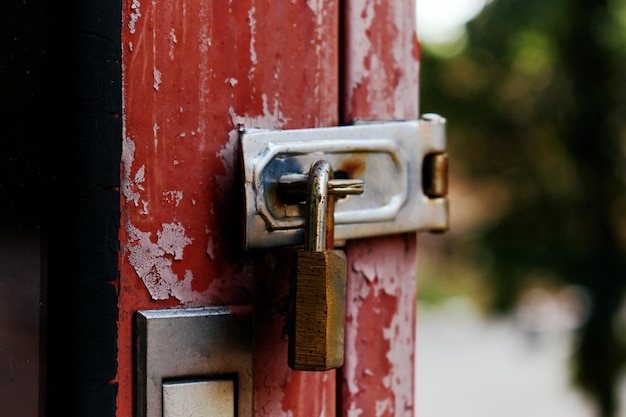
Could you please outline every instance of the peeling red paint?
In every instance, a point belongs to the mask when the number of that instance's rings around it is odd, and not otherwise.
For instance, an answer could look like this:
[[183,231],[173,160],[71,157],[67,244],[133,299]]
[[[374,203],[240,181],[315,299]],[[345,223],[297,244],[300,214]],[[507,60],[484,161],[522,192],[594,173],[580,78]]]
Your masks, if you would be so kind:
[[[241,192],[236,127],[297,128],[334,125],[338,119],[338,3],[330,1],[280,2],[236,1],[179,2],[127,0],[123,1],[123,97],[122,214],[119,298],[118,387],[117,416],[122,417],[133,415],[133,359],[132,318],[136,310],[179,306],[249,304],[255,305],[256,416],[315,416],[335,414],[335,378],[324,374],[296,375],[287,367],[286,340],[281,339],[284,317],[279,307],[289,272],[277,259],[276,252],[244,253],[241,248]],[[319,397],[302,393],[315,386]],[[296,403],[292,397],[296,393],[307,400]]]
[[[340,415],[350,417],[380,416],[409,417],[414,416],[415,342],[417,236],[414,232],[406,234],[348,241],[346,247],[349,269],[347,282],[346,353],[344,366],[340,369]],[[347,0],[345,4],[344,37],[344,49],[350,53],[344,66],[343,81],[344,106],[341,110],[345,123],[357,119],[416,119],[418,115],[418,90],[419,48],[415,31],[415,3],[409,0],[396,2]]]
[[347,178],[354,179],[361,177],[366,168],[366,160],[362,155],[354,154],[347,157],[342,161],[341,165],[337,167],[335,172],[343,172],[346,174]]
[[[133,415],[133,352],[132,317],[136,310],[179,306],[253,304],[255,308],[255,416],[410,416],[413,409],[413,364],[415,305],[415,234],[349,242],[346,247],[350,263],[346,335],[346,363],[339,373],[340,386],[336,387],[336,372],[292,372],[287,365],[287,342],[283,335],[285,318],[282,306],[291,269],[288,251],[241,252],[241,195],[237,154],[237,127],[295,128],[337,125],[339,117],[338,5],[336,1],[279,2],[237,1],[182,2],[123,0],[124,136],[122,162],[122,216],[119,293],[118,390],[117,417]],[[413,2],[347,1],[344,20],[347,57],[343,79],[343,122],[359,118],[402,119],[417,118],[417,85],[419,50],[415,35]],[[343,168],[355,175],[358,165]],[[340,403],[336,398],[337,387],[341,392]]]
[[418,102],[417,89],[419,65],[415,18],[415,4],[411,1],[388,2],[380,0],[362,1],[349,0],[344,3],[344,28],[345,50],[348,55],[345,60],[342,88],[345,100],[342,110],[344,121],[348,122],[359,118],[402,119],[416,118],[418,112]]
[[342,374],[342,393],[341,400],[343,412],[347,415],[368,415],[375,410],[377,416],[413,416],[415,323],[416,267],[416,245],[415,234],[402,235],[350,242],[346,249],[349,262],[347,297],[346,356]]

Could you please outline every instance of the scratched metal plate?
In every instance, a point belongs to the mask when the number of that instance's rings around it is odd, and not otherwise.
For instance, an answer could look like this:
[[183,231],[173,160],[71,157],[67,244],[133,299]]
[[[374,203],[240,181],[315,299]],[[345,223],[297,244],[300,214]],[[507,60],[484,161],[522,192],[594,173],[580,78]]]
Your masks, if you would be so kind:
[[245,225],[244,248],[253,248],[296,245],[303,243],[304,203],[288,204],[279,198],[278,183],[281,176],[288,174],[307,174],[311,164],[318,159],[327,159],[338,177],[364,180],[366,189],[361,195],[350,195],[337,201],[335,209],[335,240],[340,241],[356,238],[412,231],[445,230],[448,226],[448,198],[430,198],[425,195],[422,185],[422,164],[426,154],[445,152],[445,119],[436,115],[425,115],[420,121],[363,122],[348,126],[287,130],[271,130],[245,129],[240,132],[240,149],[242,154],[245,207]]
[[135,316],[136,350],[135,388],[136,394],[136,412],[138,417],[163,417],[163,384],[172,381],[190,380],[194,378],[201,380],[228,378],[236,382],[237,416],[248,417],[254,415],[253,400],[254,393],[253,382],[253,356],[252,349],[253,317],[253,307],[244,305],[236,306],[179,308],[169,308],[138,311]]

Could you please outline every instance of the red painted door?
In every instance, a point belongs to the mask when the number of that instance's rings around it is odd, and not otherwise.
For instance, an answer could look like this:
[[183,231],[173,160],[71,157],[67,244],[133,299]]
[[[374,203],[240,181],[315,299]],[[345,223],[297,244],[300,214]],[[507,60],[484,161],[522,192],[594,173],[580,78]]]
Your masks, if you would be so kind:
[[349,261],[345,363],[337,372],[292,372],[287,365],[287,342],[282,333],[285,317],[280,307],[288,289],[290,248],[247,252],[241,249],[242,199],[237,127],[287,129],[340,125],[359,118],[414,119],[418,116],[418,55],[413,0],[395,1],[210,1],[203,2],[155,0],[151,2],[123,1],[122,50],[123,84],[123,121],[118,342],[117,417],[133,415],[133,315],[137,310],[176,307],[253,304],[255,309],[254,354],[254,416],[413,416],[416,271],[416,233],[350,241],[345,248]]

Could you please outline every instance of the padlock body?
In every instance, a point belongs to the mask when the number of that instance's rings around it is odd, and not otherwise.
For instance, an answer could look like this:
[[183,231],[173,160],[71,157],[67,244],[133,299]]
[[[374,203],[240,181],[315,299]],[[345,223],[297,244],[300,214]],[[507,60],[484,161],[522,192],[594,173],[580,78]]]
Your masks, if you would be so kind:
[[337,368],[343,365],[344,350],[346,256],[342,250],[327,250],[322,252],[300,251],[296,252],[296,275],[291,287],[292,297],[289,338],[288,363],[291,369],[306,371],[323,371]]

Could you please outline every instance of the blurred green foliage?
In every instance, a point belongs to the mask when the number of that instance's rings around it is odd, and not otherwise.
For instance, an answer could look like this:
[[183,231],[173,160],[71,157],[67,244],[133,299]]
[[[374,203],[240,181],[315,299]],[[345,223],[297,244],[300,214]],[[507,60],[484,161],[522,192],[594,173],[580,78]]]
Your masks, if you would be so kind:
[[574,352],[575,366],[573,380],[596,400],[603,417],[617,416],[616,383],[625,362],[624,338],[617,335],[615,323],[623,303],[626,277],[626,0],[491,0],[480,15],[468,23],[466,35],[451,44],[435,45],[422,44],[420,80],[422,113],[432,112],[444,115],[448,121],[448,148],[455,175],[467,184],[489,184],[489,192],[482,195],[483,209],[491,212],[465,236],[472,244],[463,246],[465,259],[484,269],[485,288],[491,291],[489,310],[495,314],[508,314],[513,309],[526,279],[539,275],[564,284],[576,284],[588,289],[592,302],[590,316],[581,329]]

